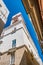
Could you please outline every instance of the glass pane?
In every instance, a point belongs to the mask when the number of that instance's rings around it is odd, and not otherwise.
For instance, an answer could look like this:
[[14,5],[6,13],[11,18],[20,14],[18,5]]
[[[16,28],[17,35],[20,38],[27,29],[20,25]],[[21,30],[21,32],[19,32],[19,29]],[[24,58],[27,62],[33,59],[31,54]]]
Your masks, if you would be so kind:
[[16,40],[15,38],[12,42],[12,47],[14,48],[16,45]]
[[13,52],[11,55],[10,64],[13,65],[15,62],[15,54]]

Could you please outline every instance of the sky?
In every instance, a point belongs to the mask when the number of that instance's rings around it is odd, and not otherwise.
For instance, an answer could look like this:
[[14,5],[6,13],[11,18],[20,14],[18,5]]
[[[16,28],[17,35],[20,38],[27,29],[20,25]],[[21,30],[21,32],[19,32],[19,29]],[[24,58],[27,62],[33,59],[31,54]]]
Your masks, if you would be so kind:
[[28,31],[30,34],[34,42],[34,44],[35,44],[38,51],[40,58],[41,56],[41,58],[43,62],[43,57],[40,45],[39,46],[39,42],[36,35],[35,31],[31,22],[28,16],[22,3],[22,0],[3,0],[7,7],[10,12],[8,18],[7,22],[4,27],[4,28],[9,26],[11,22],[12,16],[20,12],[21,12],[23,17],[25,21],[24,21],[28,30]]

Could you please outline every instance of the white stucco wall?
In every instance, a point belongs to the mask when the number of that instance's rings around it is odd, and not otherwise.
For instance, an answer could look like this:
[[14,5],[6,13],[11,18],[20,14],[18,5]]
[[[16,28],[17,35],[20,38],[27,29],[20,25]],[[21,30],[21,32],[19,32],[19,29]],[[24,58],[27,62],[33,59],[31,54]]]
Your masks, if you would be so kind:
[[[22,23],[19,23],[18,25],[15,26],[12,26],[12,27],[6,30],[3,30],[2,35],[3,35],[3,32],[5,36],[2,39],[0,39],[0,41],[3,41],[2,44],[0,44],[0,52],[4,52],[7,51],[8,49],[12,48],[12,40],[16,39],[16,46],[20,46],[20,45],[23,45],[24,42],[24,40],[23,40],[23,28],[21,28],[21,27],[23,27]],[[18,30],[18,31],[15,32],[15,33],[12,34],[9,34],[10,33],[14,30],[14,28],[16,28],[16,30]],[[19,29],[20,27],[21,29]],[[7,35],[8,33],[9,35]],[[19,30],[18,30],[19,29]]]

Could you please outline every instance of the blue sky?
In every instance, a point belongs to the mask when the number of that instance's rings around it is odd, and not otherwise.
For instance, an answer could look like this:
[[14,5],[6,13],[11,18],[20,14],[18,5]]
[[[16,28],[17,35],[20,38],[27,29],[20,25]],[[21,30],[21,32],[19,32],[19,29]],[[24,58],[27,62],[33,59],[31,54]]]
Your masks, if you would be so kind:
[[39,43],[39,42],[37,38],[36,34],[33,28],[31,21],[30,21],[26,12],[22,3],[22,0],[3,0],[10,12],[10,14],[9,14],[7,22],[5,26],[6,27],[10,25],[12,16],[18,13],[19,12],[21,12],[26,24],[26,26],[34,42],[38,50],[39,55],[41,58],[43,62],[43,57]]

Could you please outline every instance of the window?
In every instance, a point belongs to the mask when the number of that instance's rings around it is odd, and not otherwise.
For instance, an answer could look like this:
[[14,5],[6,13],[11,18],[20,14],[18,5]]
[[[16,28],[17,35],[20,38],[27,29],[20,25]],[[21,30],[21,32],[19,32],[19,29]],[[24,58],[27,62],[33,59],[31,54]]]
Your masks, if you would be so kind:
[[4,41],[0,41],[0,44],[4,43],[2,42]]
[[[13,51],[11,54],[10,61],[10,65],[14,65],[15,63],[15,53]],[[13,40],[12,41],[12,48],[16,47],[16,39],[15,39]]]
[[1,3],[0,6],[1,7],[2,7]]
[[16,40],[15,38],[12,42],[12,48],[16,47]]
[[10,59],[10,65],[14,65],[15,63],[15,53],[12,53]]
[[14,28],[14,30],[10,33],[12,34],[16,32],[16,28]]

